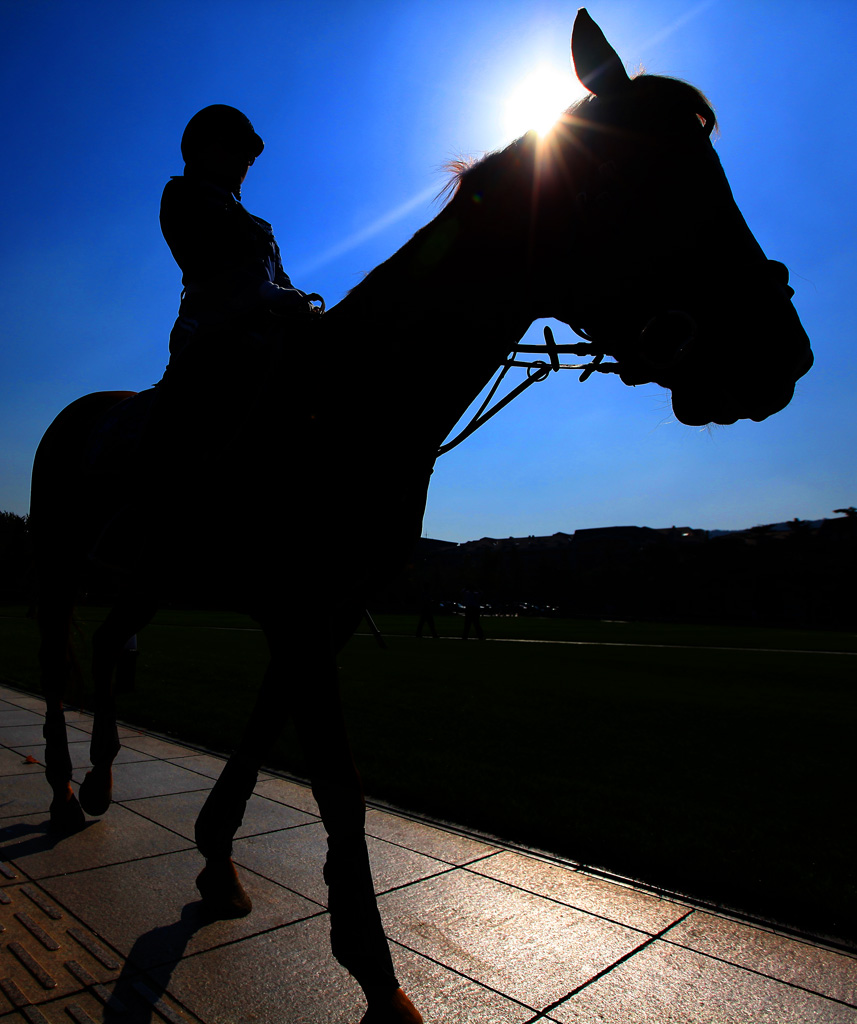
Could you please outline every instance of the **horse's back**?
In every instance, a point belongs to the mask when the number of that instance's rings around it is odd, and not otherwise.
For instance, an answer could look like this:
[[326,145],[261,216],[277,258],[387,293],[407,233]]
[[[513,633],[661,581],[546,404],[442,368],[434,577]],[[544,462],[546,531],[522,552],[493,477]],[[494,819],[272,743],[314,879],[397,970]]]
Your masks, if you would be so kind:
[[127,391],[106,391],[88,394],[74,401],[59,413],[41,439],[34,460],[31,485],[30,524],[38,556],[54,558],[60,553],[71,555],[70,540],[79,536],[82,522],[91,515],[92,503],[85,475],[85,463],[88,444],[98,424],[110,410],[136,393]]
[[108,411],[127,399],[132,397],[137,393],[129,391],[106,391],[91,393],[77,399],[62,410],[52,422],[43,436],[36,452],[34,467],[34,477],[41,463],[54,462],[59,452],[79,451],[80,442],[90,436],[98,422]]

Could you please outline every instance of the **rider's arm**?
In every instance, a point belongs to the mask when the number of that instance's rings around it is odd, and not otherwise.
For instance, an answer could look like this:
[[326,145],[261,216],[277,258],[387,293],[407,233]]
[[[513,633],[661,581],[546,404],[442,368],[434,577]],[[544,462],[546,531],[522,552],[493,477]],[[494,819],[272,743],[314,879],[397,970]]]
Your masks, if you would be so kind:
[[283,270],[270,225],[250,215],[227,194],[206,184],[184,178],[175,178],[168,183],[163,194],[160,217],[163,234],[183,274],[183,282],[190,305],[206,318],[219,321],[266,309],[281,313],[307,309],[305,294],[294,288]]

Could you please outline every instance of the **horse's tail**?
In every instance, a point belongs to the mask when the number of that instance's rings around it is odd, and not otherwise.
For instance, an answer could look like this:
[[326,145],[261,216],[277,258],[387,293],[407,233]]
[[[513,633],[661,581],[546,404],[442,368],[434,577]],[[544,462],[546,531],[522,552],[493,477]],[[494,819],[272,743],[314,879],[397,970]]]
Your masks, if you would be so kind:
[[86,447],[95,425],[109,409],[132,394],[128,392],[99,392],[82,397],[62,411],[45,433],[35,455],[32,477],[29,525],[34,551],[36,574],[35,612],[40,635],[39,659],[43,694],[49,703],[60,702],[68,683],[79,684],[81,678],[72,643],[74,608],[88,553],[93,543],[93,532],[100,529],[97,515],[100,497],[86,472]]

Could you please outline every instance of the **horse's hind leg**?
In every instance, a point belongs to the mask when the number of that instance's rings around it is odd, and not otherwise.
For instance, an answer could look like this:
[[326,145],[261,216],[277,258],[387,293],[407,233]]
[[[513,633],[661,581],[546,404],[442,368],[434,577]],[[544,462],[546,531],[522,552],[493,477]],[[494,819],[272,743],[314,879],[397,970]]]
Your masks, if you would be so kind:
[[71,787],[72,767],[68,745],[63,702],[63,694],[73,667],[70,640],[73,599],[71,595],[60,597],[55,595],[51,598],[41,595],[38,608],[38,620],[41,637],[39,654],[42,691],[47,706],[43,734],[46,743],[44,756],[47,779],[53,794],[50,810],[50,826],[52,831],[67,835],[85,826],[85,817]]
[[88,771],[80,788],[79,799],[84,810],[94,816],[101,816],[107,811],[112,800],[112,764],[120,749],[116,717],[115,694],[115,676],[117,668],[127,651],[128,642],[152,617],[155,608],[148,604],[122,601],[115,606],[93,636],[93,652],[92,671],[95,693],[93,729],[90,746],[90,760],[93,767]]

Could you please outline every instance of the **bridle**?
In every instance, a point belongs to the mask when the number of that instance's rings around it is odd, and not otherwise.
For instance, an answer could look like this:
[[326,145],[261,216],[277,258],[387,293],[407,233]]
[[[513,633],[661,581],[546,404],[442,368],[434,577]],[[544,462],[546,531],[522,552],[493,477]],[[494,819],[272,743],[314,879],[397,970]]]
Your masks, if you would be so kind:
[[[482,404],[463,430],[437,450],[438,457],[445,454],[457,446],[497,413],[534,384],[546,380],[551,373],[561,370],[582,370],[579,380],[584,381],[594,372],[617,373],[620,369],[618,362],[602,363],[606,352],[599,346],[595,347],[592,343],[556,345],[551,327],[545,325],[544,330],[545,344],[519,344],[502,363],[497,376]],[[491,404],[506,374],[513,368],[525,368],[527,372],[526,378],[502,398]],[[590,363],[560,363],[559,358],[560,353],[595,356]],[[518,354],[534,354],[545,355],[547,359],[522,360],[518,358]],[[575,331],[582,337],[587,337],[579,330]]]
[[[552,372],[563,370],[581,370],[579,381],[584,382],[595,372],[622,374],[624,382],[633,385],[654,380],[653,374],[661,374],[678,364],[696,333],[696,322],[685,311],[669,310],[650,319],[640,333],[636,343],[599,343],[582,328],[569,324],[571,330],[583,339],[584,343],[556,344],[551,326],[544,326],[544,344],[518,344],[502,363],[498,373],[483,402],[468,423],[455,437],[437,449],[438,457],[452,450],[532,385],[546,380]],[[525,368],[527,377],[503,397],[491,404],[506,374],[513,368]],[[561,363],[559,355],[566,354],[594,357],[588,363]],[[518,359],[519,354],[540,355],[547,358],[527,360]],[[603,362],[607,354],[615,355],[614,361]]]
[[[465,427],[437,450],[437,457],[445,454],[457,446],[532,385],[543,381],[558,370],[580,370],[580,382],[586,381],[594,372],[620,374],[624,383],[633,386],[649,382],[658,382],[679,364],[697,333],[697,323],[690,314],[682,310],[667,309],[648,318],[641,329],[632,329],[629,336],[619,338],[602,336],[601,330],[593,332],[571,323],[567,324],[584,342],[558,345],[549,326],[544,327],[544,344],[518,344],[500,365],[498,373],[483,402]],[[615,198],[627,177],[628,157],[621,164],[624,175],[615,159],[601,160],[596,171],[595,201],[590,201],[585,191],[577,195],[578,215],[588,222],[589,235],[593,235],[606,210],[606,198]],[[526,378],[503,397],[494,402],[495,396],[508,371],[513,368],[526,369]],[[561,354],[593,357],[589,363],[563,363],[558,359]],[[707,108],[707,117],[697,114],[704,123],[709,136],[715,123],[713,113]],[[535,359],[519,359],[520,354],[541,356]],[[603,361],[608,354],[614,361]]]

